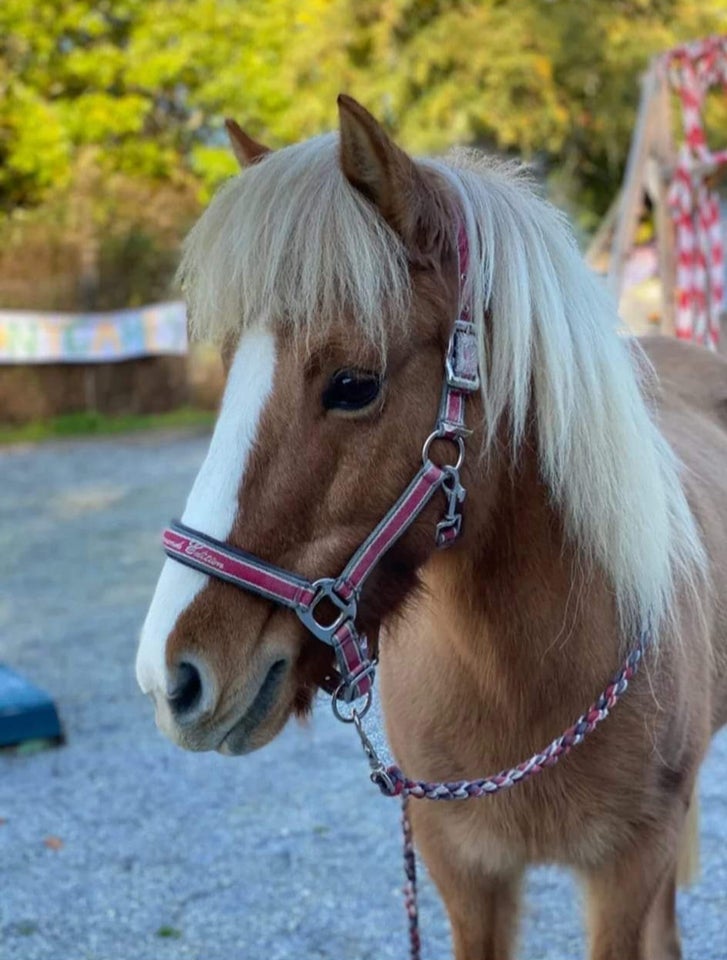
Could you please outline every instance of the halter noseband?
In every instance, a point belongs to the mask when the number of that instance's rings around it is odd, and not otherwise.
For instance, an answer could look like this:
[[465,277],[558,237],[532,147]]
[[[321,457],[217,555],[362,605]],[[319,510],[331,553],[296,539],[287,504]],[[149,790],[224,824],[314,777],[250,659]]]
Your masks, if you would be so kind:
[[[291,609],[314,637],[333,648],[337,669],[334,683],[330,685],[335,713],[342,719],[338,706],[339,700],[348,703],[366,695],[366,705],[356,713],[360,718],[370,705],[376,661],[370,658],[365,635],[359,633],[356,623],[358,604],[364,583],[381,558],[408,529],[440,488],[446,496],[445,514],[436,527],[435,540],[438,547],[450,546],[457,538],[461,528],[461,505],[467,492],[459,479],[465,453],[464,441],[469,432],[465,426],[465,403],[467,395],[479,389],[480,382],[475,329],[466,306],[461,308],[450,338],[445,359],[445,376],[437,421],[422,450],[422,466],[394,504],[353,555],[338,577],[310,580],[267,562],[252,554],[219,541],[175,520],[163,533],[163,546],[169,557],[185,565]],[[428,457],[432,443],[439,439],[449,441],[457,447],[457,457],[453,464],[437,465]],[[459,238],[460,300],[467,259],[467,237],[461,229]],[[339,611],[332,621],[324,622],[315,611],[325,599]]]

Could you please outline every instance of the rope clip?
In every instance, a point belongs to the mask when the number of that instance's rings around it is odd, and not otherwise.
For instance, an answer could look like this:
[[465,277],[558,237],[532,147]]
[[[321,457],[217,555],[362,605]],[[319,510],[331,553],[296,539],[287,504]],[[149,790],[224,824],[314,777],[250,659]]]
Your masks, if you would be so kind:
[[371,781],[379,787],[384,794],[392,796],[396,795],[396,787],[384,764],[366,733],[363,727],[362,718],[355,709],[352,716],[352,721],[359,736],[364,753],[368,761],[371,770],[370,777]]

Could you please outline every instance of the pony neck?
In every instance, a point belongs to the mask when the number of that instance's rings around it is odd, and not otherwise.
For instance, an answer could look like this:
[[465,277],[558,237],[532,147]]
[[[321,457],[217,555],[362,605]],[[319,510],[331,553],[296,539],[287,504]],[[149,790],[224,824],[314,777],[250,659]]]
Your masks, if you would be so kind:
[[613,594],[601,570],[565,535],[563,524],[540,477],[535,447],[525,442],[515,465],[504,460],[487,471],[471,471],[465,514],[465,529],[460,545],[435,556],[422,574],[437,622],[435,641],[449,644],[470,669],[480,692],[497,700],[508,691],[537,705],[543,699],[537,693],[547,688],[549,695],[569,699],[575,676],[579,677],[576,704],[583,690],[596,690],[618,664],[621,640]]

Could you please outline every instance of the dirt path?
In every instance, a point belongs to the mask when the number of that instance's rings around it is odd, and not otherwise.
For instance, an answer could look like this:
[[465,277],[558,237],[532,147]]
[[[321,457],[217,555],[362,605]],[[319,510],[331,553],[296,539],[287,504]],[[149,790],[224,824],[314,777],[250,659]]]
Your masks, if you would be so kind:
[[[401,960],[406,955],[405,924],[399,893],[401,878],[397,803],[381,798],[367,782],[365,764],[349,731],[336,724],[322,703],[309,730],[292,726],[265,751],[240,760],[183,753],[155,732],[150,707],[137,691],[133,671],[136,638],[161,562],[157,533],[170,514],[180,511],[207,443],[205,437],[150,436],[0,451],[0,658],[48,689],[56,698],[69,739],[65,747],[26,756],[0,755],[0,960],[335,960]],[[713,750],[702,780],[704,879],[680,901],[687,957],[723,960],[727,894],[727,738],[723,734]],[[551,868],[534,871],[527,891],[521,956],[541,960],[575,960],[584,954],[575,886],[565,873]],[[425,883],[422,906],[425,958],[448,956],[447,924],[433,891]]]

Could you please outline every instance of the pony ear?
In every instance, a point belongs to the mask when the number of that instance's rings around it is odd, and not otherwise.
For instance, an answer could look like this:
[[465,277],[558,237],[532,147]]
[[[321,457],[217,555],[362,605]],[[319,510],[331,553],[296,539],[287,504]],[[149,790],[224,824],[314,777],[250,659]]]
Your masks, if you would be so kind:
[[338,98],[340,134],[340,159],[342,170],[349,183],[377,207],[386,221],[402,238],[412,252],[428,252],[432,246],[432,231],[437,234],[431,201],[433,192],[412,159],[392,141],[374,117],[353,98],[342,94]]
[[259,161],[272,152],[269,148],[256,141],[243,131],[239,125],[231,118],[225,118],[225,125],[233,151],[241,167],[244,168]]

